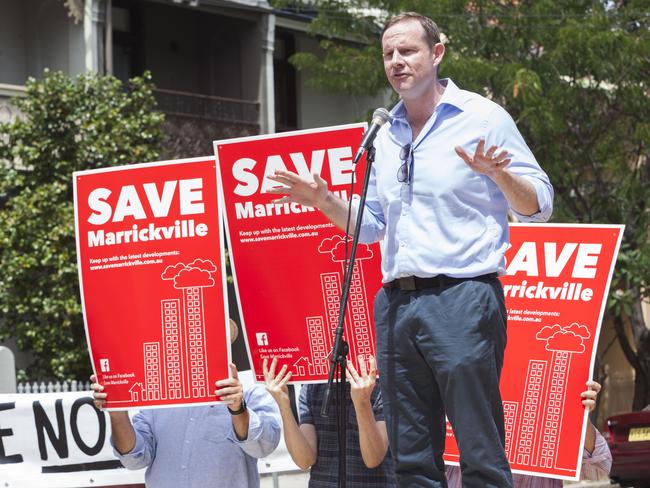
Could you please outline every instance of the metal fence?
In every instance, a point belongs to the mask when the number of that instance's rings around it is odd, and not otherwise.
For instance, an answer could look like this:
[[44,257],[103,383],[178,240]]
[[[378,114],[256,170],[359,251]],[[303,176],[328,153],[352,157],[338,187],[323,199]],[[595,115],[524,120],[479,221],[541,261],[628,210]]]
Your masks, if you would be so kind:
[[58,381],[54,383],[50,381],[46,383],[42,381],[42,382],[35,381],[35,382],[18,383],[16,389],[18,394],[43,393],[76,392],[77,391],[90,391],[90,381],[79,381],[73,380],[68,382],[60,382]]

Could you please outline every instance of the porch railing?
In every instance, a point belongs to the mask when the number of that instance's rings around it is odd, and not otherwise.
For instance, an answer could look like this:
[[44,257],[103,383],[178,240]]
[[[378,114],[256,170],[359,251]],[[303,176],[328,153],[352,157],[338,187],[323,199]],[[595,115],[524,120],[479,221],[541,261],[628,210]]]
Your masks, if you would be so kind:
[[258,125],[259,121],[260,106],[258,102],[197,94],[161,89],[155,89],[154,95],[158,103],[158,108],[165,113],[184,116],[197,117],[209,120]]

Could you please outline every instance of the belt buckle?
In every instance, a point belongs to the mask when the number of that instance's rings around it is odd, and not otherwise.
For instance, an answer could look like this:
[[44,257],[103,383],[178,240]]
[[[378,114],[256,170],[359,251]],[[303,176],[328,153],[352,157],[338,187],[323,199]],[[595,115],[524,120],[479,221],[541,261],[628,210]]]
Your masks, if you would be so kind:
[[398,278],[398,280],[399,288],[404,291],[413,291],[417,290],[416,284],[414,276],[409,276],[407,277]]

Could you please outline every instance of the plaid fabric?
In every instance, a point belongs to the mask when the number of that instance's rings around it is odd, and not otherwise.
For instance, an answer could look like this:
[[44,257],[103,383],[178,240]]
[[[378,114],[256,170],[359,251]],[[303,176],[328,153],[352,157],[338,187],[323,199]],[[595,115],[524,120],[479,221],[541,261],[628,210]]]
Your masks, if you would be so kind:
[[[311,468],[309,488],[336,488],[338,484],[338,460],[339,450],[337,432],[337,402],[336,395],[333,391],[328,417],[322,417],[320,413],[326,385],[304,385],[300,392],[299,403],[300,423],[314,425],[318,438],[318,449],[316,462]],[[349,396],[349,384],[347,384],[348,391],[347,395],[348,401],[346,484],[347,488],[378,487],[396,487],[393,462],[389,451],[383,462],[376,468],[368,469],[363,462],[360,449],[358,427],[355,410]],[[376,420],[383,421],[383,405],[377,384],[371,399]]]

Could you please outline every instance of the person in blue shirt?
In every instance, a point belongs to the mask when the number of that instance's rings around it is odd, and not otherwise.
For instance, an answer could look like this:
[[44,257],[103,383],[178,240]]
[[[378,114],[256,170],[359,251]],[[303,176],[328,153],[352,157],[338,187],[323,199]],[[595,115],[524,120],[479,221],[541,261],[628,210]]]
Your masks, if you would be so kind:
[[[257,459],[268,456],[278,446],[281,435],[281,422],[277,405],[262,386],[252,384],[249,388],[244,389],[235,365],[230,363],[231,377],[217,382],[215,394],[227,403],[217,405],[150,409],[142,410],[133,417],[132,423],[126,411],[109,411],[112,429],[111,441],[116,455],[124,466],[129,469],[147,468],[145,474],[146,486],[158,488],[201,488],[209,486],[226,486],[230,488],[256,488],[260,486]],[[102,408],[107,396],[93,374],[91,387],[96,407]]]
[[[383,286],[376,295],[374,312],[377,342],[377,357],[389,440],[399,486],[447,487],[442,457],[445,441],[445,412],[450,419],[458,442],[464,487],[512,488],[512,477],[504,450],[505,434],[499,383],[506,341],[506,310],[502,287],[496,276],[505,272],[504,254],[508,246],[508,211],[524,222],[547,221],[552,212],[553,188],[507,112],[491,100],[458,87],[451,79],[440,79],[437,71],[446,51],[437,25],[430,19],[411,11],[388,20],[381,37],[384,67],[388,81],[401,98],[375,139],[376,161],[373,166],[359,236],[362,242],[381,241]],[[342,229],[346,227],[347,203],[330,192],[326,182],[316,173],[311,181],[289,171],[278,171],[269,177],[281,185],[268,192],[284,196],[275,202],[293,202],[317,208]]]

